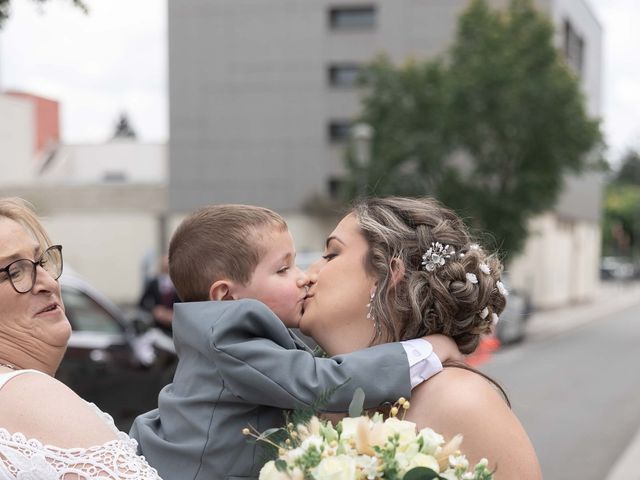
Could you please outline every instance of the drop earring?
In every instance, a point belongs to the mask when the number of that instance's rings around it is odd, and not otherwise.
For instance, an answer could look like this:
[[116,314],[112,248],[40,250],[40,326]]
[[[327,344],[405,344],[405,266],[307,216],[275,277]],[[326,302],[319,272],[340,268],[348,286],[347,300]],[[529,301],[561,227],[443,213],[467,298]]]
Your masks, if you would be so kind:
[[366,304],[367,309],[368,307],[368,312],[366,318],[375,321],[375,318],[373,314],[373,308],[372,304],[375,297],[375,295],[376,291],[374,290],[371,294],[369,303]]

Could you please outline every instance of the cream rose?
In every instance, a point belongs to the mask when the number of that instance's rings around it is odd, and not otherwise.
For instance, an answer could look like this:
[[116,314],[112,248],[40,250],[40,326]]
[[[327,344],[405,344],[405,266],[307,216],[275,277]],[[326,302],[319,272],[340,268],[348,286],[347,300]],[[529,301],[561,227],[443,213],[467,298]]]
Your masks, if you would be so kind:
[[260,471],[259,476],[259,480],[290,480],[290,477],[286,474],[282,472],[278,471],[275,465],[275,461],[269,461],[264,465]]
[[355,458],[344,455],[337,455],[339,456],[325,457],[316,468],[314,472],[314,478],[317,480],[356,480],[356,462]]

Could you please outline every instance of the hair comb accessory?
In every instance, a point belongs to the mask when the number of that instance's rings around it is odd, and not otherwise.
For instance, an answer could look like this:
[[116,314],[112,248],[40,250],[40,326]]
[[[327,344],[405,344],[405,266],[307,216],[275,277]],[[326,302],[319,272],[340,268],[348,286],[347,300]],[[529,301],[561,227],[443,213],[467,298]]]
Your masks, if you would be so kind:
[[427,272],[432,272],[444,265],[451,256],[455,254],[455,250],[449,245],[443,245],[439,242],[432,242],[430,247],[422,257],[423,260],[421,264]]
[[480,263],[479,266],[480,271],[488,275],[490,274],[490,269],[488,265],[484,263]]
[[492,325],[494,326],[498,324],[499,320],[499,318],[497,314],[496,313],[492,313],[491,315],[492,321]]
[[484,307],[484,308],[479,314],[480,318],[482,319],[486,319],[489,313],[488,307]]
[[466,273],[466,279],[473,284],[477,284],[478,282],[477,276],[475,274],[471,273]]

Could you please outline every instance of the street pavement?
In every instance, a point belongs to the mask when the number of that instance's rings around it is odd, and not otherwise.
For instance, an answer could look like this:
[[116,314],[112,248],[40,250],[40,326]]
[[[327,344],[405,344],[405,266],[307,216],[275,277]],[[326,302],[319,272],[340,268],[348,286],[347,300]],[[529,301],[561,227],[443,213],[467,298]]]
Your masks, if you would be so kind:
[[500,349],[481,369],[503,384],[509,394],[514,409],[530,436],[538,454],[546,480],[580,479],[585,480],[640,480],[640,440],[640,376],[637,370],[640,360],[640,283],[603,283],[591,302],[559,309],[537,312],[529,321],[527,339],[521,345]]

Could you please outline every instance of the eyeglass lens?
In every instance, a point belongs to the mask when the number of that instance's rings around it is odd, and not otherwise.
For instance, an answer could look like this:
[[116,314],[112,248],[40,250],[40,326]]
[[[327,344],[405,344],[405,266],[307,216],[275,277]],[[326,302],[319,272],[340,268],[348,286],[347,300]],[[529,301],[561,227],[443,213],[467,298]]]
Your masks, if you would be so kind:
[[39,261],[33,262],[27,259],[18,260],[9,266],[9,278],[14,287],[18,292],[23,293],[29,292],[33,287],[36,277],[36,269],[39,264],[55,281],[59,278],[62,272],[62,255],[59,246],[51,246],[42,255]]

